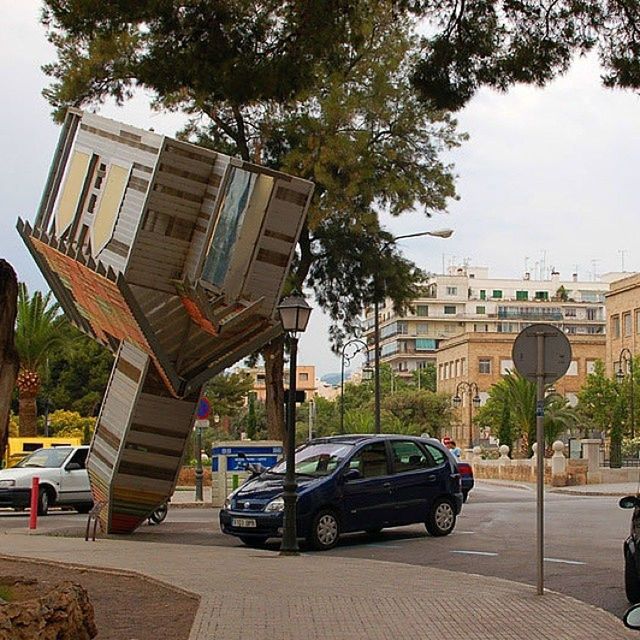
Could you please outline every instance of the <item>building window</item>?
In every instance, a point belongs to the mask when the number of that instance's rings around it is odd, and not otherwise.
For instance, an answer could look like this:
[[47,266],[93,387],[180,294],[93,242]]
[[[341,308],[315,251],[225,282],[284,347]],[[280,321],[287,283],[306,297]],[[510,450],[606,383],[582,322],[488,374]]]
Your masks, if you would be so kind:
[[516,291],[516,300],[524,301],[528,300],[528,291],[524,290],[526,291],[520,290],[522,291]]
[[540,300],[547,301],[549,298],[549,292],[547,291],[536,291],[535,294],[535,298],[536,300]]
[[415,341],[415,347],[416,351],[431,351],[436,349],[436,341],[433,339],[429,339],[417,338]]
[[486,299],[486,290],[480,290],[479,292],[481,301]]
[[474,332],[488,332],[488,324],[486,324],[474,323]]
[[419,335],[423,335],[428,333],[429,331],[429,327],[428,323],[420,322],[416,324],[416,334]]
[[265,383],[266,379],[266,375],[264,373],[260,373],[256,375],[256,379],[258,383]]
[[462,358],[461,361],[461,374],[462,376],[466,376],[467,374],[467,362],[466,358]]
[[503,293],[502,290],[493,290],[492,293],[492,298],[496,299],[500,299],[503,297]]
[[628,337],[632,335],[632,318],[631,313],[625,313],[623,316],[623,323],[624,337]]
[[636,321],[635,320],[636,328],[636,333],[640,334],[640,311],[636,311],[635,313],[635,317]]
[[449,286],[447,286],[446,289],[446,295],[452,296],[456,296],[457,294],[457,287]]
[[617,315],[611,317],[611,329],[612,337],[615,338],[619,338],[620,336],[620,317]]
[[577,376],[578,374],[578,363],[576,360],[572,360],[568,368],[566,375],[573,376]]
[[491,374],[491,358],[479,358],[478,363],[478,372],[481,374]]
[[486,307],[484,306],[476,306],[476,314],[481,315],[487,314],[486,313]]
[[577,314],[576,312],[576,308],[566,308],[564,312],[565,317],[570,318],[576,318]]
[[427,317],[428,315],[428,306],[426,305],[416,305],[416,315],[422,317]]
[[586,372],[587,374],[591,374],[595,372],[595,365],[596,361],[594,360],[587,360],[586,363]]
[[309,380],[309,376],[308,373],[304,372],[300,372],[302,373],[299,373],[299,381],[303,382],[307,382]]
[[445,305],[444,308],[444,314],[451,315],[457,314],[456,313],[456,306],[454,305]]

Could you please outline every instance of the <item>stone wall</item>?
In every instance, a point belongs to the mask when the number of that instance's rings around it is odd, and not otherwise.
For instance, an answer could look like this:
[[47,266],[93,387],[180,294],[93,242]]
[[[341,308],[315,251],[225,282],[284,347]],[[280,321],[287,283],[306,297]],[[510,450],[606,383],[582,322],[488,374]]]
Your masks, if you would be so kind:
[[98,635],[94,620],[94,612],[86,591],[82,586],[69,582],[64,582],[41,597],[0,605],[0,640],[90,640]]
[[[475,460],[473,464],[474,476],[479,479],[488,479],[511,480],[517,482],[535,483],[537,475],[536,469],[531,459],[516,460],[506,463],[500,460]],[[556,486],[573,486],[587,484],[587,465],[585,461],[579,460],[567,460],[567,468],[566,473],[552,476],[551,460],[545,459],[545,484]]]

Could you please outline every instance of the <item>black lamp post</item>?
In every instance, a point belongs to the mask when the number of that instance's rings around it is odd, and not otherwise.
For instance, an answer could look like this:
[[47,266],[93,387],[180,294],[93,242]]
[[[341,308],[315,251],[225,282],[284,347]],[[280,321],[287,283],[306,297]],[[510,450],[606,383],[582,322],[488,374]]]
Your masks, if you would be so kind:
[[462,400],[460,393],[461,392],[468,394],[468,416],[469,428],[468,449],[472,449],[474,445],[472,411],[474,407],[476,408],[480,406],[481,401],[477,384],[474,382],[468,382],[462,381],[457,384],[455,395],[452,399],[453,406],[457,408],[461,406]]
[[[341,352],[341,392],[340,415],[340,433],[344,434],[344,383],[345,361],[347,366],[355,356],[362,351],[368,349],[367,345],[362,339],[355,338],[350,340],[343,345]],[[346,354],[347,347],[355,344],[359,345],[352,354],[348,356]]]
[[[385,287],[380,285],[378,274],[374,272],[373,281],[374,329],[374,375],[375,433],[381,433],[381,408],[380,385],[380,338],[379,315],[379,303],[386,295]],[[378,246],[378,252],[381,258],[383,252],[389,245],[393,244],[399,240],[416,237],[429,236],[444,238],[450,237],[453,233],[453,229],[443,229],[441,230],[427,231],[397,236],[383,242]]]
[[634,400],[634,386],[633,363],[633,355],[628,348],[623,348],[620,353],[619,358],[619,367],[615,377],[620,384],[624,380],[625,374],[622,368],[622,363],[625,362],[627,363],[630,382],[630,432],[631,438],[635,438],[635,423]]
[[283,489],[284,512],[283,535],[280,550],[280,555],[298,555],[298,550],[296,526],[296,493],[297,485],[295,477],[295,414],[296,406],[295,402],[297,374],[297,347],[298,341],[297,334],[305,330],[312,310],[301,295],[294,293],[283,300],[278,307],[278,311],[283,328],[287,332],[290,351],[290,376],[289,383],[287,421],[285,437],[285,458],[286,468]]

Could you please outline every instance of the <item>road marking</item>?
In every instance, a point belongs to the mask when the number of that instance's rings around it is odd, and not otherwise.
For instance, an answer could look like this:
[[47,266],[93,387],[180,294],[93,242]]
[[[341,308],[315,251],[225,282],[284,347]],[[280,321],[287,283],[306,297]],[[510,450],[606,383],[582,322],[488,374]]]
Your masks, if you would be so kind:
[[475,534],[475,532],[473,531],[456,531],[457,534]]
[[453,550],[449,551],[452,553],[461,554],[473,555],[488,556],[498,556],[498,553],[490,552],[477,551],[461,550]]
[[568,560],[562,559],[553,558],[549,558],[545,557],[544,559],[546,562],[561,563],[569,564],[574,565],[583,565],[587,564],[585,562]]
[[369,544],[365,544],[361,546],[366,547],[371,547],[389,549],[395,549],[400,548],[399,546],[395,545],[380,543],[381,544],[375,543],[371,543]]

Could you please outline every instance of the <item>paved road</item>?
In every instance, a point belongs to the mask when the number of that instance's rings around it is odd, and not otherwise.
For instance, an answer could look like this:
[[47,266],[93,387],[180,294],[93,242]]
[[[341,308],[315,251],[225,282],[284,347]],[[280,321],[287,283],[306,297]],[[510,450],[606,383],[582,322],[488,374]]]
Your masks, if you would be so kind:
[[[518,489],[480,483],[465,506],[454,533],[444,538],[430,538],[419,525],[384,531],[374,539],[360,533],[345,537],[337,548],[327,553],[335,556],[369,558],[413,565],[423,565],[468,573],[500,577],[531,584],[536,583],[535,546],[535,492],[528,489]],[[616,498],[546,494],[546,511],[545,586],[607,610],[619,616],[627,606],[623,586],[621,546],[629,527],[629,512],[619,509]],[[132,540],[185,544],[242,547],[241,543],[219,532],[216,509],[172,509],[165,523],[156,527],[142,526]],[[39,519],[39,531],[54,530],[79,535],[87,518],[68,512],[52,512],[50,516]],[[0,512],[0,529],[26,527],[28,518],[23,514]]]

